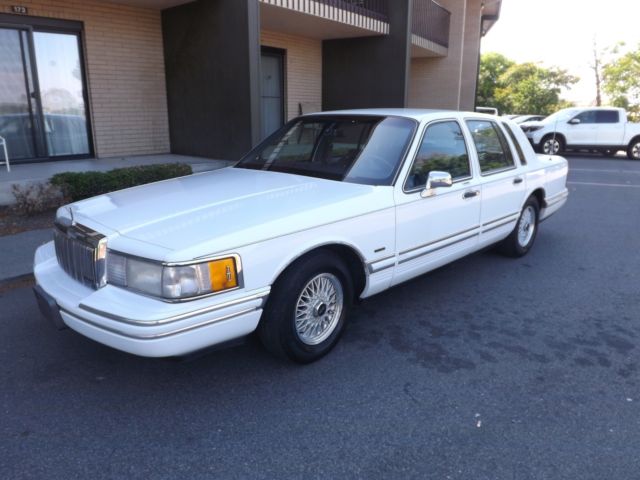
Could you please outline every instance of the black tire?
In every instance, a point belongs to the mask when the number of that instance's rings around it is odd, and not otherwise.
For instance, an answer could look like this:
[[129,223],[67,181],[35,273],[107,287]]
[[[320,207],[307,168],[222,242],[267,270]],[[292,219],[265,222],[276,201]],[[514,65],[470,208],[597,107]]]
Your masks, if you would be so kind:
[[[340,258],[328,251],[319,251],[302,258],[291,265],[283,272],[273,286],[258,329],[259,336],[265,348],[276,356],[303,364],[315,361],[327,354],[336,344],[344,330],[353,300],[353,283],[347,267]],[[303,341],[296,328],[296,306],[303,291],[308,283],[322,275],[338,280],[342,289],[343,302],[340,316],[336,315],[337,320],[330,335],[318,344],[309,344]]]
[[555,140],[558,145],[558,149],[555,153],[545,152],[545,144],[553,140],[554,138],[554,134],[549,134],[542,138],[538,147],[538,151],[539,153],[559,155],[563,152],[565,148],[564,140],[562,136],[556,135]]
[[640,137],[635,137],[630,143],[627,149],[627,157],[632,160],[640,160]]
[[[537,235],[539,220],[539,214],[540,208],[538,200],[535,196],[531,196],[524,205],[515,227],[511,234],[499,244],[499,251],[504,255],[516,258],[526,255],[532,247]],[[533,231],[527,242],[523,245],[519,237],[521,223],[525,214],[530,207],[535,217],[533,224],[529,224],[533,226]]]

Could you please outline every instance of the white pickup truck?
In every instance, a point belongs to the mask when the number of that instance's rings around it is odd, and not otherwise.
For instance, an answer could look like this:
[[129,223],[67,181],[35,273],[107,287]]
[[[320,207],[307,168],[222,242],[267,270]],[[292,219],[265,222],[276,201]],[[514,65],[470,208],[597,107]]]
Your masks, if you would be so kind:
[[569,108],[561,110],[539,122],[522,122],[521,127],[534,147],[540,152],[550,154],[557,154],[566,150],[596,150],[606,154],[614,153],[620,150],[625,150],[630,159],[640,160],[640,124],[628,122],[626,111],[622,108],[604,107],[593,107],[589,108]]

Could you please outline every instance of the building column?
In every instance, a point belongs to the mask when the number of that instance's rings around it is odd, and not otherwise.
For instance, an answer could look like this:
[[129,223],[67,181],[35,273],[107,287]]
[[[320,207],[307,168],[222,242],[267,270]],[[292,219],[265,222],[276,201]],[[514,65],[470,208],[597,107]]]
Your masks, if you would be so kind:
[[407,106],[411,45],[411,20],[413,0],[393,0],[389,10],[390,31],[388,35],[382,36],[328,40],[323,41],[323,110],[357,108],[384,107],[388,108],[397,107],[401,108]]
[[260,30],[259,7],[257,0],[197,0],[192,2],[162,11],[162,18],[171,148],[172,153],[232,160],[237,159],[259,141],[260,127],[259,66],[260,58],[259,35]]

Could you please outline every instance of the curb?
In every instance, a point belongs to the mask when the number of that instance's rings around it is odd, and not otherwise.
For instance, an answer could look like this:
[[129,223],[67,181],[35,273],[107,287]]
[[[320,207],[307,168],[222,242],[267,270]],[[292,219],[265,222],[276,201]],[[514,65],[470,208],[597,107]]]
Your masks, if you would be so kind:
[[0,294],[4,291],[13,289],[22,286],[27,286],[21,284],[35,283],[35,279],[33,273],[24,274],[0,280]]

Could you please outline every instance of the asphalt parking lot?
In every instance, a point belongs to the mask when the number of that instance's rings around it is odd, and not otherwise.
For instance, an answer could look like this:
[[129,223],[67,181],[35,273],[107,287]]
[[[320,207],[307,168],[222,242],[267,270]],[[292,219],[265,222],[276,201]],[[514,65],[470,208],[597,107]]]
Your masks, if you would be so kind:
[[189,361],[149,360],[117,352],[69,331],[57,332],[41,318],[29,287],[0,292],[0,411],[0,474],[2,478],[368,478],[507,479],[635,479],[640,471],[640,353],[640,163],[620,158],[570,156],[570,199],[565,208],[542,225],[533,250],[521,260],[506,259],[492,252],[479,253],[372,298],[360,305],[340,345],[322,361],[302,367],[274,360],[254,342]]

